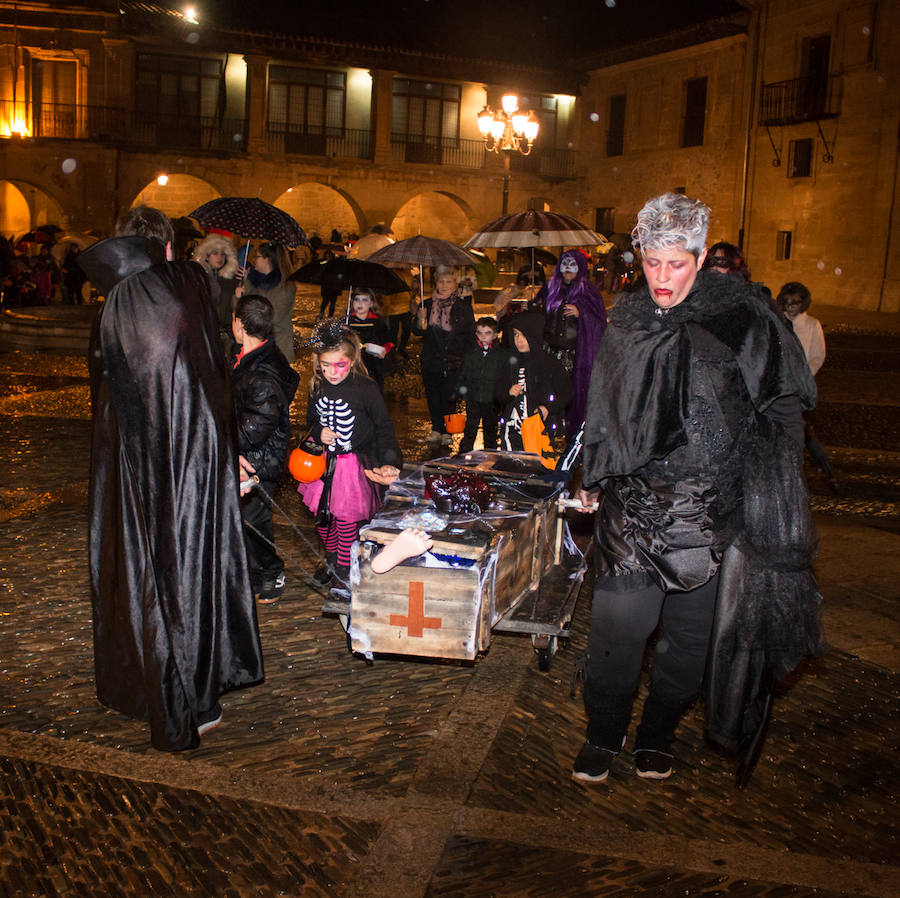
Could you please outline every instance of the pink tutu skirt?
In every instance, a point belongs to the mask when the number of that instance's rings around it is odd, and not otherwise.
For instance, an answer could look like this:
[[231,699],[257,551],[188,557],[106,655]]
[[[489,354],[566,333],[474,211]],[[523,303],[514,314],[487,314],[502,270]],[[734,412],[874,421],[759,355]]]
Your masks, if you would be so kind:
[[[349,522],[369,520],[377,510],[380,504],[375,487],[366,477],[362,466],[357,456],[351,453],[336,456],[330,495],[329,509],[336,519]],[[316,514],[324,487],[324,481],[320,479],[310,483],[299,483],[298,490],[304,503],[312,513]]]

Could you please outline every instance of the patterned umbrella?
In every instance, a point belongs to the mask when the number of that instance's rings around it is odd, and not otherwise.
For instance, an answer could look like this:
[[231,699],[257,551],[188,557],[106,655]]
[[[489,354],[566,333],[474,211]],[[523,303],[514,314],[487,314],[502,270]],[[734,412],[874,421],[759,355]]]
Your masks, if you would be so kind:
[[188,214],[204,227],[224,229],[248,239],[254,238],[281,243],[289,248],[308,243],[305,232],[292,216],[276,207],[257,198],[233,197],[223,197],[209,201]]
[[494,220],[475,233],[466,243],[465,247],[507,247],[574,246],[595,245],[606,240],[602,236],[571,217],[560,213],[530,210],[510,214]]
[[443,265],[454,267],[476,265],[480,261],[454,243],[440,239],[420,235],[397,242],[378,250],[368,257],[369,261],[392,267],[434,266]]
[[396,274],[384,266],[368,260],[349,259],[344,257],[337,257],[331,260],[310,262],[295,271],[288,277],[288,281],[324,285],[330,289],[342,291],[358,287],[371,289],[383,294],[392,294],[409,290],[408,285]]

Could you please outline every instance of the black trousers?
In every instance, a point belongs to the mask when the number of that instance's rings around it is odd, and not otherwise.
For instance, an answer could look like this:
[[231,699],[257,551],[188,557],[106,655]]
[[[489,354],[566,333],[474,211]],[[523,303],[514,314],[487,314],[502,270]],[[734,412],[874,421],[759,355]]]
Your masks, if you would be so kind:
[[411,328],[412,316],[410,312],[407,312],[388,316],[388,322],[391,342],[395,344],[398,352],[405,352],[411,336]]
[[656,585],[625,592],[604,590],[601,577],[594,591],[588,647],[589,656],[584,694],[585,707],[588,715],[587,741],[599,747],[619,752],[627,732],[647,641],[661,620],[662,628],[651,673],[651,684],[636,737],[635,747],[668,751],[680,718],[699,692],[703,678],[716,599],[718,576],[687,593],[666,593]]
[[[274,539],[271,511],[271,507],[255,489],[242,499],[242,509],[251,579],[254,589],[258,590],[264,581],[273,580],[281,574],[284,568],[284,564],[271,545]],[[265,483],[263,487],[268,495],[272,495],[277,484]]]
[[423,369],[422,377],[428,409],[432,424],[432,430],[442,434],[445,433],[445,427],[444,416],[452,411],[452,397],[458,377],[458,370],[451,370],[447,372]]
[[498,424],[499,414],[495,403],[482,403],[466,400],[466,423],[463,437],[460,444],[459,452],[464,453],[472,450],[480,424],[483,430],[483,442],[485,450],[493,450],[497,448],[498,442]]

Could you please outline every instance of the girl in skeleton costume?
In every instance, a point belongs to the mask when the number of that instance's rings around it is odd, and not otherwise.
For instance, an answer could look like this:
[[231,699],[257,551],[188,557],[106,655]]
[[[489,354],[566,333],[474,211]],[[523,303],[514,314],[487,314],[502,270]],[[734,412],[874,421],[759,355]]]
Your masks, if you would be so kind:
[[329,583],[333,571],[344,582],[348,580],[351,546],[358,536],[360,523],[369,520],[381,503],[379,485],[388,485],[400,475],[401,455],[393,424],[378,386],[366,373],[358,336],[338,319],[327,319],[316,325],[312,333],[313,373],[310,383],[307,417],[311,438],[325,446],[327,455],[326,471],[322,479],[297,487],[304,503],[316,516],[317,531],[323,543],[328,563],[315,575],[318,582]]

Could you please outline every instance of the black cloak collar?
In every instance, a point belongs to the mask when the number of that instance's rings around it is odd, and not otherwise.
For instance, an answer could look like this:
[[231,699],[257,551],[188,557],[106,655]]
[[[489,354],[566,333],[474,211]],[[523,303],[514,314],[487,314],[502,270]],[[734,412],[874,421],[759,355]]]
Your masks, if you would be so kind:
[[101,294],[105,296],[118,283],[144,270],[166,261],[165,245],[161,241],[141,236],[124,236],[105,239],[81,252],[77,260],[79,265]]

